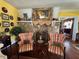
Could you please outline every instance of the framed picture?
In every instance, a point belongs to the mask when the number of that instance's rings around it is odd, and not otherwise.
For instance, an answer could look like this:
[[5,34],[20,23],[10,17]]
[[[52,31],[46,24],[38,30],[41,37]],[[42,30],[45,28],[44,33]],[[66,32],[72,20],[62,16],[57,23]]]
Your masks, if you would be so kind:
[[1,13],[1,18],[4,20],[9,20],[9,15],[7,14]]
[[33,11],[32,16],[32,20],[51,20],[52,18],[52,8],[34,8]]
[[2,11],[5,13],[9,12],[8,11],[6,7],[2,7]]
[[5,32],[9,32],[10,30],[8,27],[4,29]]
[[14,26],[14,23],[12,22],[9,24],[12,26]]
[[1,22],[0,25],[1,27]]
[[5,27],[10,27],[10,22],[4,21],[2,21],[2,26]]
[[59,33],[60,29],[60,21],[52,21],[52,33]]
[[9,16],[9,17],[12,21],[14,19],[13,16]]

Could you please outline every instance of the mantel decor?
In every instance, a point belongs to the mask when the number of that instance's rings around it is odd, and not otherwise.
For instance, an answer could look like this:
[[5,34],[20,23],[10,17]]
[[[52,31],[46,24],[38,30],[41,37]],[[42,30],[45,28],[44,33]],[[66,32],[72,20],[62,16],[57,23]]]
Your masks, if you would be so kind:
[[34,8],[33,11],[32,15],[32,19],[33,21],[42,20],[51,20],[52,18],[52,8]]

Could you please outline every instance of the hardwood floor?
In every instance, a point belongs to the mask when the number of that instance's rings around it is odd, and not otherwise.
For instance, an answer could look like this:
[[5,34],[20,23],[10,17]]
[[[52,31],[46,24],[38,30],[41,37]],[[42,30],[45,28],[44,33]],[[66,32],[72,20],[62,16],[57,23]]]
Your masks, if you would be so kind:
[[61,56],[56,54],[53,54],[50,52],[49,51],[47,55],[40,55],[40,57],[37,53],[37,55],[33,54],[33,51],[29,51],[31,52],[26,52],[20,53],[20,56],[26,56],[39,59],[62,59],[62,57]]
[[[73,44],[69,41],[68,40],[64,42],[64,46],[66,47],[65,51],[66,49],[65,54],[65,59],[79,59],[79,50],[77,50],[74,46],[73,48]],[[55,57],[57,57],[55,56],[53,57],[51,58],[53,59]],[[59,58],[58,57],[58,59],[59,59]]]
[[[24,52],[24,53],[21,53],[19,54],[19,59],[63,59],[63,58],[61,58],[61,56],[60,55],[53,54],[49,52],[49,55],[46,55],[46,56],[42,56],[39,58],[37,57],[38,55],[34,56],[33,51],[30,51],[30,52]],[[65,54],[65,59],[79,59],[79,50],[78,50],[75,47],[73,47],[72,43],[70,41],[66,41],[64,42],[64,46],[67,48],[65,49],[66,51],[65,52],[66,54]],[[11,59],[18,59],[16,55],[11,58]],[[49,56],[49,57],[48,57]],[[42,58],[41,58],[42,57]]]
[[65,59],[79,59],[79,50],[78,50],[74,47],[73,46],[71,42],[70,41],[66,41],[65,40],[64,45],[66,48],[65,54],[66,52],[65,57]]

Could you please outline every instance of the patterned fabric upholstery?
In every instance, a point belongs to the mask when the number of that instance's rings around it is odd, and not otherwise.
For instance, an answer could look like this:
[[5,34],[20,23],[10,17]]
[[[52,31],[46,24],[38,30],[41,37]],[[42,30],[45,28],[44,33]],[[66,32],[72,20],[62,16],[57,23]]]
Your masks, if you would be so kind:
[[24,44],[25,39],[26,40],[29,40],[30,43],[32,43],[32,33],[31,32],[29,33],[21,33],[19,34],[20,40],[19,44]]
[[[49,46],[48,50],[53,53],[60,54],[64,53],[63,52],[60,48],[60,47],[52,45],[54,42],[57,43],[59,43],[63,45],[64,40],[64,36],[65,35],[56,33],[54,34],[50,33],[49,36],[50,36],[50,40],[47,42],[49,42]],[[19,43],[20,49],[18,50],[25,52],[23,51],[28,51],[33,50],[33,46],[32,42],[33,42],[32,38],[33,34],[32,32],[28,33],[23,33],[19,34],[19,35],[21,41]],[[29,40],[30,44],[24,44],[25,39],[26,40]],[[63,53],[60,53],[61,52]]]

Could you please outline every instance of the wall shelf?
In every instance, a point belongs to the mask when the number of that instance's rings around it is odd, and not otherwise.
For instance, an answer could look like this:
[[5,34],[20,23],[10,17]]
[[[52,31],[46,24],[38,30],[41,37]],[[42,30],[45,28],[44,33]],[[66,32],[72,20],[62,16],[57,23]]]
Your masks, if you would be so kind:
[[21,22],[23,23],[26,22],[24,23],[29,22],[33,22],[31,21],[17,21],[18,23],[22,23]]

